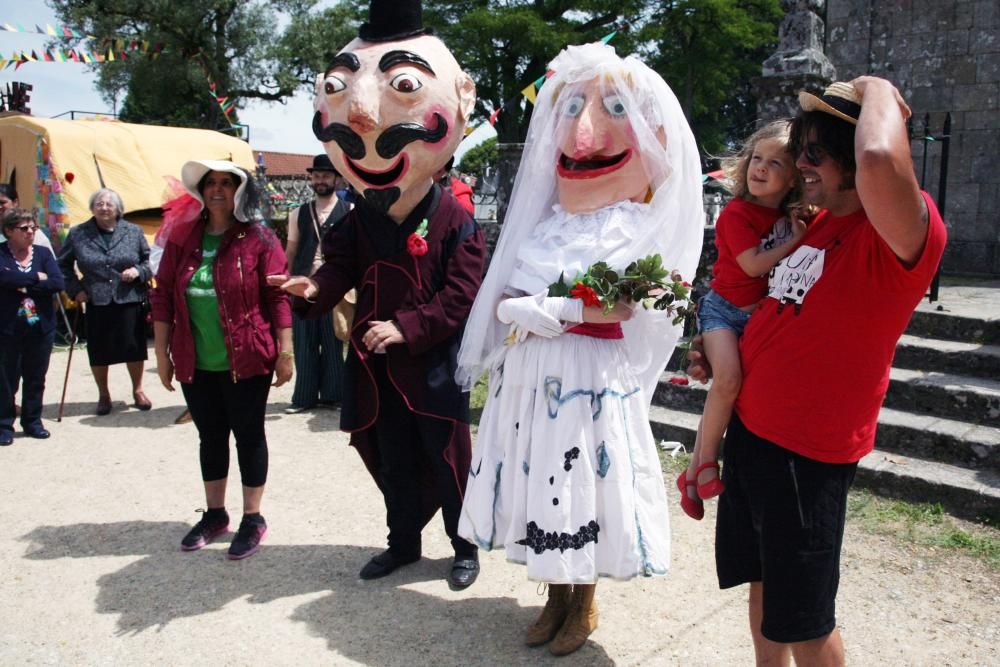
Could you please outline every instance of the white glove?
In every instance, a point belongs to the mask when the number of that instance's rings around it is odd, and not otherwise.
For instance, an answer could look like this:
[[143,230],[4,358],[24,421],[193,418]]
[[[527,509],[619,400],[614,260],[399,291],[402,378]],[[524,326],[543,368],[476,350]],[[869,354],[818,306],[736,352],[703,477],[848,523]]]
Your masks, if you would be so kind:
[[564,297],[545,297],[542,307],[549,314],[556,319],[565,322],[574,324],[583,322],[583,301],[580,299]]
[[510,336],[519,342],[524,340],[529,333],[548,338],[561,334],[563,330],[560,321],[548,313],[543,307],[547,297],[544,292],[537,295],[503,299],[497,307],[497,317],[502,323],[511,324]]

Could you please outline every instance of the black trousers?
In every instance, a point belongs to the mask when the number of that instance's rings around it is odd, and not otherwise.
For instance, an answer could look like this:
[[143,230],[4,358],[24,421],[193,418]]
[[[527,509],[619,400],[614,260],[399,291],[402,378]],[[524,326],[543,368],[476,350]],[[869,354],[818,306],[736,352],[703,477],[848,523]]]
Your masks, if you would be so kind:
[[374,434],[379,452],[381,465],[380,470],[387,513],[388,545],[393,552],[406,556],[420,555],[422,530],[420,472],[422,465],[428,465],[433,472],[438,500],[441,506],[445,530],[457,555],[463,557],[475,555],[477,547],[458,536],[458,523],[462,506],[462,491],[466,480],[457,480],[454,470],[444,457],[444,452],[452,436],[453,425],[451,421],[416,414],[408,408],[402,396],[388,378],[383,364],[375,363],[373,367],[379,393],[379,414],[374,426]]
[[192,384],[180,383],[200,439],[200,458],[203,482],[215,481],[227,478],[229,467],[229,437],[231,432],[235,437],[242,484],[249,487],[263,486],[266,481],[268,466],[268,453],[264,425],[264,417],[273,374],[256,376],[233,382],[230,372],[196,370]]
[[19,381],[23,381],[20,424],[23,428],[28,429],[42,426],[41,420],[46,373],[48,369],[55,331],[43,334],[30,331],[19,331],[21,335],[0,337],[0,432],[12,434],[14,429],[15,397]]

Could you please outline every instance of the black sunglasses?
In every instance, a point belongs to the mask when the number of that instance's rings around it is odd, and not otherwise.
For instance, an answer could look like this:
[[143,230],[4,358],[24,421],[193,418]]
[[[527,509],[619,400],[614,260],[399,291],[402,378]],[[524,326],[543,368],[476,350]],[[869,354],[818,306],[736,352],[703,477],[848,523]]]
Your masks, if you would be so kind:
[[38,227],[31,225],[23,225],[15,227],[15,229],[24,232],[32,232],[37,231]]
[[813,166],[819,166],[830,155],[823,147],[816,143],[808,142],[802,147],[801,152],[809,164]]

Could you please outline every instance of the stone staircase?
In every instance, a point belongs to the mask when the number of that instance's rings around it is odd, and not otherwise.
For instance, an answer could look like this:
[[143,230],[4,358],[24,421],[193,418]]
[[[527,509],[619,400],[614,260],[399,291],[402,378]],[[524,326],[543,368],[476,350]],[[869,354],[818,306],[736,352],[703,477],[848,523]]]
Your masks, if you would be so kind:
[[[897,345],[889,390],[880,415],[875,450],[860,462],[855,484],[883,496],[918,502],[940,503],[948,513],[964,518],[1000,524],[1000,285],[971,288],[943,288],[940,305],[922,304],[915,313],[906,332]],[[707,390],[702,384],[676,385],[667,381],[676,373],[666,372],[654,395],[650,419],[656,439],[682,442],[690,452]]]

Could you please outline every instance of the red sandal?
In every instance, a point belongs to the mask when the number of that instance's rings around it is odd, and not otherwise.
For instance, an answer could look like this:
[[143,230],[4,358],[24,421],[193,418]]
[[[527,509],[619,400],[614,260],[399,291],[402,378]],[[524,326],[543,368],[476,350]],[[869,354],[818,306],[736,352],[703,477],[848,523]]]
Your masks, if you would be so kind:
[[697,520],[701,520],[704,515],[704,506],[701,501],[690,497],[687,492],[687,488],[693,486],[697,486],[697,482],[693,480],[690,481],[686,479],[686,470],[681,472],[676,481],[677,487],[681,495],[681,500],[680,504],[683,511],[691,518]]
[[[695,481],[690,483],[697,486],[697,494],[703,501],[719,495],[725,491],[725,486],[721,480],[719,471],[720,467],[717,462],[706,462],[697,467],[695,474]],[[698,484],[696,480],[702,471],[713,467],[717,472],[717,476],[702,484]]]

